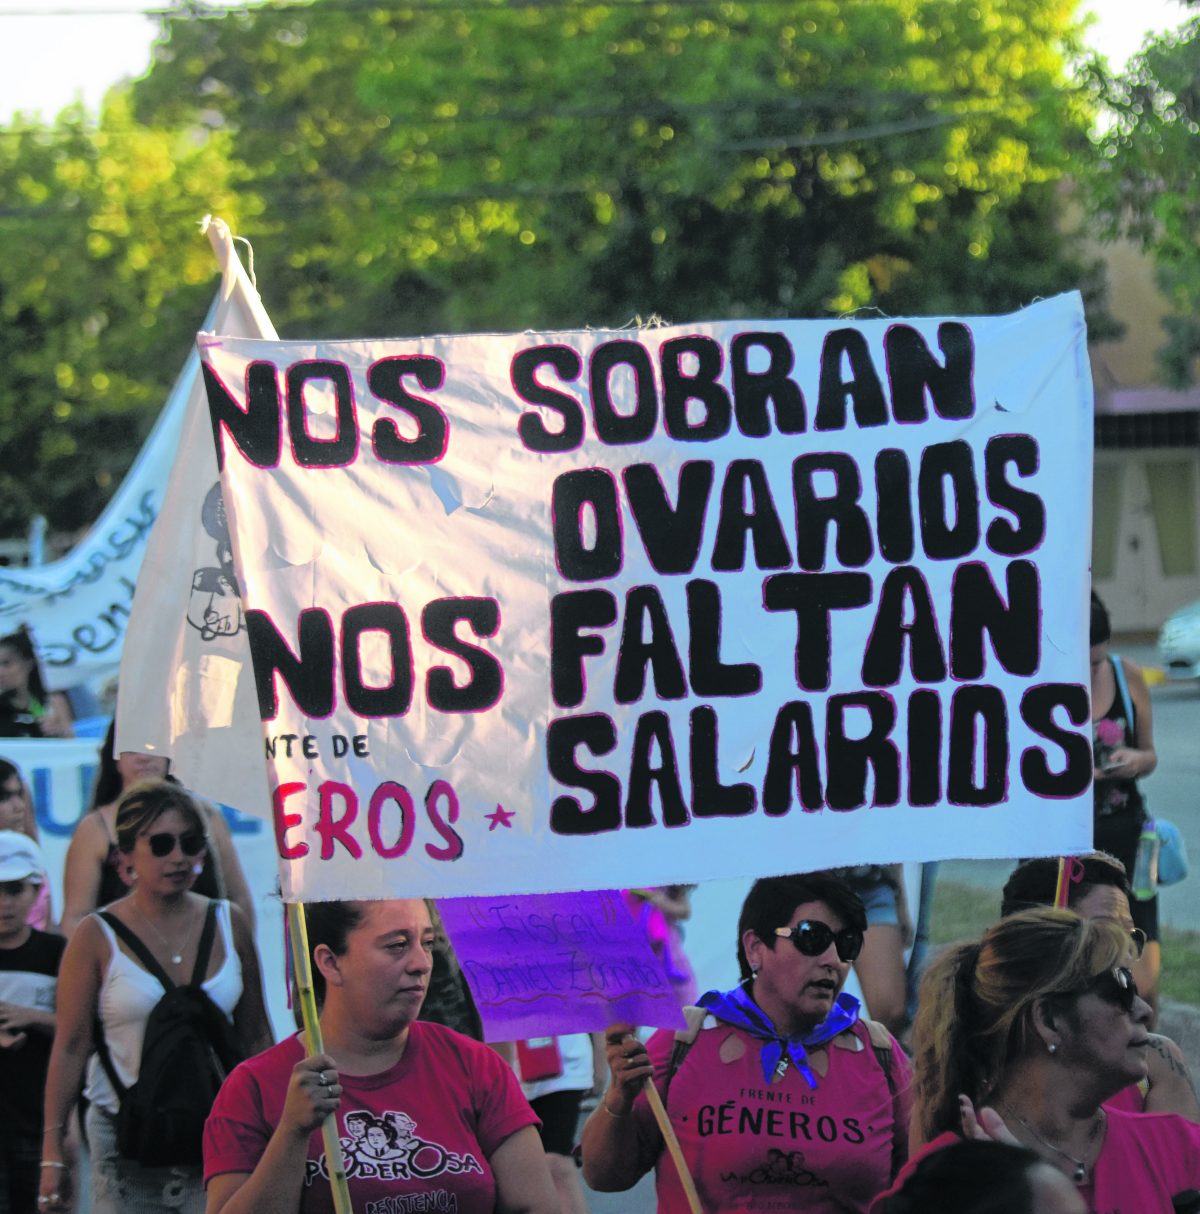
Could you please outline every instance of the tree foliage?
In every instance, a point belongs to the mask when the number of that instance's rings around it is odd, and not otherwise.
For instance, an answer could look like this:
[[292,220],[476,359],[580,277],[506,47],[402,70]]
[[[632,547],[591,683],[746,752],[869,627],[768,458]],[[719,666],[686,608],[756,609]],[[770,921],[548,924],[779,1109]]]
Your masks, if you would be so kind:
[[1171,309],[1164,322],[1166,341],[1158,356],[1165,382],[1181,388],[1194,382],[1200,372],[1200,13],[1176,31],[1151,40],[1120,75],[1113,75],[1100,63],[1093,68],[1098,94],[1114,119],[1099,141],[1100,156],[1088,185],[1093,207],[1110,235],[1129,235],[1153,256],[1159,285]]
[[[612,325],[656,313],[674,321],[732,316],[823,316],[871,306],[892,314],[996,313],[1075,285],[1098,302],[1098,279],[1060,223],[1059,181],[1086,153],[1091,99],[1069,83],[1075,0],[707,0],[511,3],[507,0],[412,0],[410,7],[345,0],[316,0],[196,20],[189,5],[166,17],[151,72],[130,90],[131,120],[153,140],[184,131],[195,156],[210,158],[216,194],[234,191],[238,229],[256,243],[267,304],[281,332],[317,336]],[[153,315],[161,359],[203,304],[122,275],[122,343]],[[145,374],[146,342],[118,345],[109,326],[95,356],[137,374],[121,405],[132,416],[161,387]],[[150,278],[176,273],[172,236],[203,260],[208,250],[168,223]],[[146,204],[174,217],[195,195],[162,182]],[[133,247],[119,243],[99,271],[132,268]]]
[[212,291],[213,261],[205,242],[196,240],[196,223],[206,199],[221,207],[233,201],[223,186],[229,158],[217,140],[200,147],[186,134],[155,129],[133,121],[126,96],[113,94],[94,126],[79,108],[71,108],[49,127],[19,119],[0,133],[0,233],[6,254],[0,262],[0,428],[0,534],[20,534],[34,513],[45,513],[54,529],[73,531],[94,520],[128,468],[182,364]]
[[219,22],[172,21],[156,68],[138,90],[139,113],[160,123],[195,120],[201,107],[228,128],[263,204],[263,233],[289,243],[294,272],[284,284],[287,314],[341,331],[605,324],[654,311],[675,319],[716,314],[817,315],[871,305],[890,311],[997,311],[1080,279],[1081,270],[1055,231],[1054,183],[1085,144],[1086,106],[1065,84],[1074,0],[873,0],[839,3],[512,4],[486,0],[462,8],[435,4],[391,11],[334,6],[250,13]]

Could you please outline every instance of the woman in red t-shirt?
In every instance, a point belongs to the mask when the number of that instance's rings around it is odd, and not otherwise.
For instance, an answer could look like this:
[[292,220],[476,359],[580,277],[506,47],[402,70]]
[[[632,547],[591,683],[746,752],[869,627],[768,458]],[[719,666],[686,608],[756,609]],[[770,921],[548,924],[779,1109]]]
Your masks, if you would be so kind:
[[415,900],[313,903],[308,909],[308,938],[325,1053],[306,1058],[300,1037],[294,1036],[236,1067],[223,1086],[205,1128],[204,1159],[208,1214],[333,1214],[330,1173],[320,1129],[327,1116],[335,1115],[353,1210],[454,1210],[462,1214],[556,1214],[557,1200],[532,1112],[510,1067],[490,1048],[441,1025],[417,1020],[431,974],[434,931],[426,902]]

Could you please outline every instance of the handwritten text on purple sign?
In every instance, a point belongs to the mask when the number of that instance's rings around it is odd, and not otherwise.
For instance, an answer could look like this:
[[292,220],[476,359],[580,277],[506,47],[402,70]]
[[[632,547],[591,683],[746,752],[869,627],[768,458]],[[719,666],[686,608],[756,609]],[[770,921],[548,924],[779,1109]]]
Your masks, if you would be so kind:
[[600,1029],[618,1020],[654,1027],[682,1028],[685,1021],[661,960],[653,951],[639,924],[632,918],[619,893],[612,890],[499,898],[442,899],[437,903],[483,1021],[486,1039],[495,1041]]

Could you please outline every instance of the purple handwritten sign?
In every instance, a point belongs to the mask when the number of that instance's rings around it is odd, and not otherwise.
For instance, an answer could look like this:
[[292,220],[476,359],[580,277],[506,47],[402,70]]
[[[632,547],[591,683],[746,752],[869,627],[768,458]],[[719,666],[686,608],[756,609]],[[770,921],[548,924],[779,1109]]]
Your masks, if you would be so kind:
[[601,1029],[618,1020],[651,1027],[683,1028],[685,1020],[661,959],[654,953],[640,925],[632,917],[619,892],[609,890],[536,895],[440,899],[438,906],[479,1011],[487,1040],[499,1041]]

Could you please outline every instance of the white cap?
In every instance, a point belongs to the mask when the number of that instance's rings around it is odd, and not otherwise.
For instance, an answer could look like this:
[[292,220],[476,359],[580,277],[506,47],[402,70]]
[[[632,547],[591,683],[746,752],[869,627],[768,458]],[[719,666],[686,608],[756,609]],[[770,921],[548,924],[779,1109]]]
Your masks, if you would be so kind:
[[0,831],[0,883],[26,880],[41,885],[44,873],[44,861],[38,844],[26,835],[15,831]]

